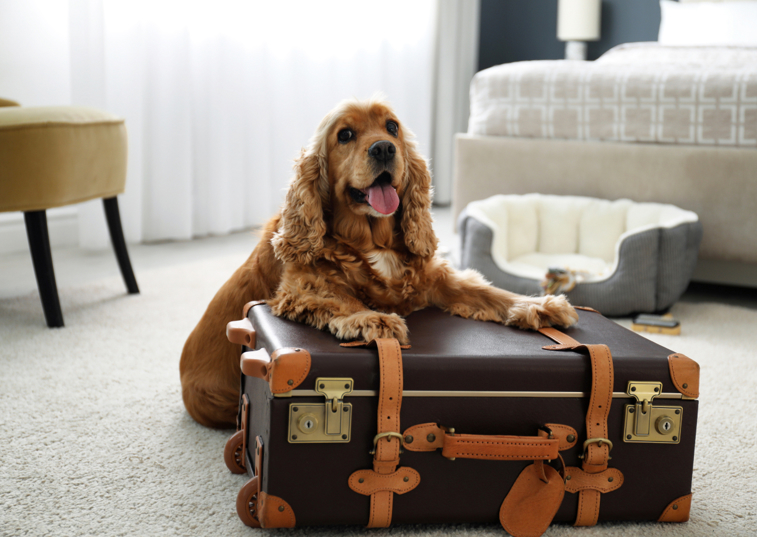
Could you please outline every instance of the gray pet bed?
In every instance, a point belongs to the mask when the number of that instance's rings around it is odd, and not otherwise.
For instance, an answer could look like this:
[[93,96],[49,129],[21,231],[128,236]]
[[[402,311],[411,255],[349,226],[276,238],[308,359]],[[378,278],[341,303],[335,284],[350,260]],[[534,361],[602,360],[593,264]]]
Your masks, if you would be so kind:
[[583,197],[529,194],[522,196],[497,196],[470,203],[460,216],[458,223],[461,240],[461,267],[477,269],[495,285],[520,294],[537,295],[542,293],[541,282],[549,268],[556,267],[567,269],[577,274],[578,284],[566,294],[572,304],[595,308],[605,315],[623,316],[635,313],[663,311],[672,306],[685,290],[695,267],[703,229],[696,214],[671,205],[633,202],[629,200],[609,201]]

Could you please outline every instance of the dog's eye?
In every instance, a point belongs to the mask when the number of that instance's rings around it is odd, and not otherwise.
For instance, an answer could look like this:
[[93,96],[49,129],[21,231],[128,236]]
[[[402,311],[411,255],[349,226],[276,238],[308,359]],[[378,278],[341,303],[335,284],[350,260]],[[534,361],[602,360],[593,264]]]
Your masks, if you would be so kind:
[[353,138],[354,134],[352,130],[350,129],[342,129],[338,134],[338,142],[344,144],[348,142]]
[[398,125],[396,122],[392,121],[388,121],[386,124],[387,131],[391,134],[396,137],[398,136]]

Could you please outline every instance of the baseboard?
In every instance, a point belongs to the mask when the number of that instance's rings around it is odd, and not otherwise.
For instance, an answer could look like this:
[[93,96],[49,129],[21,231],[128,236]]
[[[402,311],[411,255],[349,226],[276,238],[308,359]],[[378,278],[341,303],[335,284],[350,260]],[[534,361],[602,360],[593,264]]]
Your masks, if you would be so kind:
[[713,260],[707,260],[699,259],[696,268],[692,277],[693,281],[757,288],[757,266],[752,264]]
[[[78,209],[74,207],[62,207],[64,208],[51,209],[47,211],[48,228],[49,232],[51,247],[53,249],[61,247],[77,246],[79,242],[78,237]],[[0,255],[10,254],[29,250],[23,215],[23,212],[14,212],[10,213],[0,213]]]

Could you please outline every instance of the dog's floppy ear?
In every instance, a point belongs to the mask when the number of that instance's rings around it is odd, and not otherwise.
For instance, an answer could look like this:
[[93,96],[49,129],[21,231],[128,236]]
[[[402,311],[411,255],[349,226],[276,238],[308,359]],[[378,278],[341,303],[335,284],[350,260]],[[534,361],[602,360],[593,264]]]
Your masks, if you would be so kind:
[[438,240],[433,230],[430,210],[432,199],[431,176],[425,160],[420,156],[413,140],[407,139],[405,144],[406,150],[405,160],[406,164],[406,188],[402,197],[402,226],[406,245],[411,252],[422,257],[432,256],[436,251]]
[[295,175],[290,184],[282,211],[278,232],[274,234],[272,241],[275,256],[285,262],[296,262],[304,264],[310,264],[321,255],[326,227],[323,214],[322,190],[328,183],[326,157],[319,154],[316,147],[311,146],[308,150],[304,150],[295,162]]

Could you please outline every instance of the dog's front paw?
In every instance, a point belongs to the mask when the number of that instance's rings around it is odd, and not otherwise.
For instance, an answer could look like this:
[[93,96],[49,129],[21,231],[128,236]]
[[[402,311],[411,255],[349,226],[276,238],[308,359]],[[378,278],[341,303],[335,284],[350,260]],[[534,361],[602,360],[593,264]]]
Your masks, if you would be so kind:
[[365,311],[342,317],[336,317],[329,322],[332,333],[341,339],[351,340],[356,339],[362,339],[367,342],[380,338],[396,338],[402,344],[408,344],[408,330],[403,318],[396,314],[388,314],[372,311]]
[[543,327],[551,326],[570,327],[578,321],[578,314],[563,295],[555,296],[551,295],[539,298],[526,298],[517,301],[509,308],[506,324],[516,326],[520,328],[537,330]]

